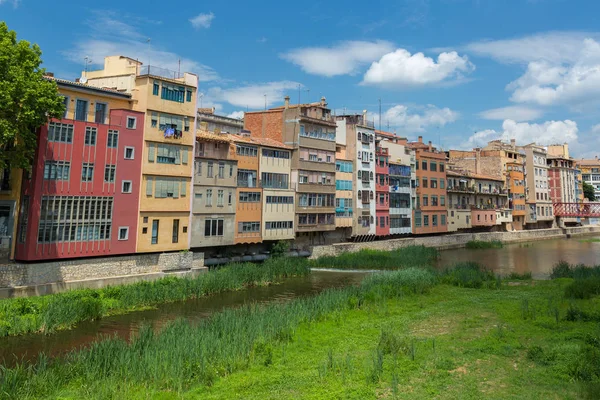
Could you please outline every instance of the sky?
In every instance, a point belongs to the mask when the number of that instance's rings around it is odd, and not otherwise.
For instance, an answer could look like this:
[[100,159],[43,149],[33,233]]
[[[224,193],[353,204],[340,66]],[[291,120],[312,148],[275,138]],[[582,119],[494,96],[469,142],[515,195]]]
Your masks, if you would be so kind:
[[323,95],[336,114],[369,112],[377,127],[413,139],[420,135],[445,149],[466,149],[484,145],[490,140],[515,138],[520,145],[535,142],[543,145],[569,142],[572,156],[590,158],[600,154],[600,32],[597,17],[600,13],[600,2],[577,0],[429,0],[290,2],[264,0],[259,2],[231,1],[208,2],[182,0],[172,3],[131,0],[81,4],[59,0],[49,3],[36,0],[0,0],[0,18],[23,39],[39,44],[43,52],[44,68],[64,80],[79,77],[88,59],[90,70],[102,68],[105,55],[124,55],[160,67],[199,74],[199,107],[215,107],[218,113],[240,118],[244,112],[282,104],[284,96],[289,95],[292,103],[318,101]]

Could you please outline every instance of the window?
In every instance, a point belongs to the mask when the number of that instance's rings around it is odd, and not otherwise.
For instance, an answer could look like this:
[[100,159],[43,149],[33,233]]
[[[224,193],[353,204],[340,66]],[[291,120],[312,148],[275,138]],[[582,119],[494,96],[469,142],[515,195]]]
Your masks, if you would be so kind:
[[118,240],[121,241],[128,240],[129,227],[119,227]]
[[380,226],[381,228],[385,227],[385,217],[381,216],[380,219]]
[[430,162],[430,171],[435,172],[437,172],[437,163],[435,162]]
[[437,179],[433,179],[433,177],[430,181],[430,187],[433,188],[437,188]]
[[124,152],[124,158],[128,160],[133,160],[134,158],[134,147],[125,147]]
[[146,216],[147,217],[143,217],[143,223],[148,223],[148,219],[150,219]]
[[236,153],[241,156],[257,157],[258,153],[258,148],[254,146],[241,145],[239,144],[237,145],[236,146]]
[[153,95],[158,96],[160,88],[159,82],[158,81],[154,81],[153,84]]
[[94,165],[93,163],[83,163],[82,170],[82,181],[85,182],[89,182],[93,181],[93,177]]
[[95,105],[95,123],[102,124],[104,124],[106,119],[107,104],[105,103],[98,103],[98,101]]
[[97,129],[94,127],[86,127],[85,135],[85,139],[84,141],[85,145],[93,146],[97,145],[96,144]]
[[212,178],[213,176],[213,162],[211,161],[208,162],[207,172],[207,176],[208,178]]
[[[441,189],[445,189],[445,178],[444,180],[443,178],[439,180],[440,186]],[[442,164],[440,164],[440,167],[442,167]]]
[[176,178],[169,178],[155,177],[155,183],[154,198],[174,198],[185,197],[186,193],[186,179],[181,180]]
[[432,224],[433,226],[437,226],[438,224],[438,217],[437,215],[433,215],[432,218]]
[[216,236],[223,236],[223,224],[224,220],[222,219],[206,219],[205,222],[205,237]]
[[117,148],[118,146],[118,136],[119,132],[114,130],[108,130],[108,134],[107,147],[110,148]]
[[222,207],[223,206],[224,198],[224,190],[218,190],[217,205],[218,207]]
[[148,229],[147,227],[143,227],[142,232],[142,234],[147,234],[148,230]]
[[260,230],[260,222],[239,222],[238,225],[238,233],[252,233],[259,232]]
[[158,113],[154,112],[152,112],[151,117],[151,126],[152,128],[156,128],[158,125]]
[[[440,172],[444,172],[445,170],[445,165],[442,163],[440,163],[439,166],[439,170]],[[444,225],[445,225],[445,223],[441,224]],[[443,216],[444,218],[445,220],[445,216]]]
[[239,197],[239,202],[245,203],[246,202],[260,202],[261,198],[261,193],[259,192],[240,192]]
[[165,100],[173,101],[183,103],[184,99],[185,88],[181,86],[176,85],[162,82],[162,87],[161,98]]
[[187,102],[191,102],[192,100],[192,90],[187,89],[186,92],[186,100]]
[[77,99],[76,103],[75,116],[75,120],[82,121],[86,121],[87,119],[88,105],[88,101],[85,100]]
[[172,243],[178,243],[179,228],[179,224],[180,220],[179,219],[175,219],[173,220],[172,235]]
[[265,229],[267,230],[282,229],[293,229],[293,221],[276,221],[272,222],[266,222],[265,225]]
[[66,118],[69,108],[70,101],[69,103],[69,97],[67,96],[63,96],[63,103],[65,107],[65,111],[63,115],[63,118]]
[[430,216],[426,215],[424,216],[423,217],[423,225],[425,226],[429,226],[429,217]]
[[74,241],[106,240],[110,239],[113,199],[112,197],[57,196],[42,197],[38,230],[38,242],[43,243]]
[[50,122],[48,125],[48,141],[51,142],[72,143],[73,137],[74,124],[64,124],[60,123]]
[[221,179],[225,178],[224,177],[224,169],[225,167],[223,162],[219,162],[218,174],[218,178]]
[[428,196],[427,195],[423,195],[422,204],[424,206],[428,206],[429,204],[428,200]]
[[229,168],[229,177],[231,178],[233,175],[233,165],[230,165]]
[[288,189],[289,185],[289,178],[288,174],[267,173],[263,172],[261,177],[262,181],[261,183],[263,188],[271,188],[284,189]]
[[44,167],[44,180],[55,180],[64,181],[69,180],[70,172],[70,162],[64,161],[46,161]]
[[424,188],[428,188],[428,182],[427,178],[423,178],[422,183],[422,187]]
[[232,205],[232,193],[231,190],[228,194],[228,205]]
[[440,206],[445,206],[445,196],[440,196]]
[[266,149],[262,149],[262,156],[265,157],[269,157],[283,159],[289,159],[290,157],[290,153],[289,151],[277,150]]
[[212,189],[207,189],[206,198],[206,205],[207,207],[211,207],[212,205]]
[[137,118],[128,116],[127,119],[127,129],[136,129],[136,119]]
[[292,196],[266,196],[266,204],[294,204],[294,197]]
[[117,165],[107,165],[105,168],[105,170],[104,181],[110,183],[115,182],[116,166]]
[[436,195],[432,195],[431,198],[431,206],[438,206],[438,197]]
[[158,242],[159,224],[159,220],[153,220],[152,223],[152,231],[151,244],[157,244]]
[[125,180],[123,181],[122,182],[122,193],[132,193],[132,181]]
[[427,170],[427,161],[422,161],[422,170],[425,170],[423,171]]
[[238,183],[238,187],[257,187],[257,172],[252,170],[238,169],[238,173],[237,177]]

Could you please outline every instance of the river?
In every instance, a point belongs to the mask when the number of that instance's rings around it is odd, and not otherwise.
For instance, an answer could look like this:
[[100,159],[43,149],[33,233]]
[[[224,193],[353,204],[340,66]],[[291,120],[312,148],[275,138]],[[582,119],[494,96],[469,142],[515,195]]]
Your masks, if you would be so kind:
[[[302,296],[313,295],[329,288],[340,287],[359,283],[367,272],[356,272],[314,271],[309,277],[287,279],[281,284],[263,287],[254,287],[243,290],[223,293],[199,299],[161,305],[156,309],[131,313],[123,315],[104,318],[98,321],[85,322],[70,330],[61,331],[51,335],[32,334],[0,339],[0,358],[6,366],[14,365],[15,361],[29,361],[35,359],[40,352],[55,357],[74,349],[86,346],[101,336],[117,336],[127,339],[138,330],[143,323],[151,323],[157,328],[177,318],[184,318],[194,321],[204,318],[225,308],[233,307],[252,302],[264,303],[290,300]],[[600,243],[586,241],[587,239],[560,239],[508,245],[501,249],[489,249],[475,250],[459,249],[442,251],[437,267],[444,268],[460,261],[476,261],[500,274],[508,274],[513,271],[521,273],[531,271],[534,278],[541,279],[547,278],[554,264],[561,260],[571,263],[581,263],[589,265],[600,265]]]

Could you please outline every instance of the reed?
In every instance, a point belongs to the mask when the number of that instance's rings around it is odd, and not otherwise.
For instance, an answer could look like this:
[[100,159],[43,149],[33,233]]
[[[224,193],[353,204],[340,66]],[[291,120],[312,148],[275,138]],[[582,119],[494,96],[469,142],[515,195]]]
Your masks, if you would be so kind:
[[[360,285],[326,291],[314,297],[304,298],[285,303],[275,303],[267,305],[248,305],[219,313],[195,325],[185,320],[174,321],[158,332],[147,326],[143,327],[130,343],[118,338],[107,338],[93,344],[89,349],[73,351],[65,357],[49,362],[43,356],[36,364],[22,365],[9,369],[0,369],[0,392],[6,398],[26,398],[53,397],[58,391],[78,382],[86,382],[89,391],[96,396],[100,393],[109,397],[115,396],[123,382],[130,384],[140,384],[150,388],[169,389],[179,391],[196,384],[211,385],[217,378],[247,367],[252,360],[258,358],[266,364],[270,361],[268,350],[272,344],[291,340],[294,330],[302,323],[323,320],[336,311],[358,308],[368,302],[380,302],[384,299],[421,293],[437,283],[432,273],[425,270],[407,269],[372,276]],[[381,373],[383,352],[379,350],[373,364],[373,379],[378,379]]]
[[427,267],[433,266],[439,257],[439,253],[437,249],[423,246],[410,246],[390,251],[372,250],[363,249],[357,252],[347,252],[337,256],[324,256],[310,262],[312,268],[318,268],[349,269],[354,269],[358,270],[363,269],[392,270],[418,266]]
[[501,282],[495,274],[491,271],[486,269],[476,262],[461,262],[454,265],[440,274],[440,281],[443,283],[466,288],[480,288],[484,287],[489,288],[498,288],[501,286]]
[[33,332],[42,332],[47,333],[71,327],[82,321],[99,319],[104,316],[125,313],[131,311],[155,306],[159,304],[196,298],[230,290],[236,290],[250,286],[271,284],[292,276],[303,276],[311,273],[306,259],[294,258],[279,258],[266,261],[262,264],[232,264],[212,272],[202,274],[194,278],[185,278],[169,277],[150,282],[146,281],[128,285],[109,287],[95,290],[91,289],[77,290],[47,296],[12,299],[0,301],[0,336],[15,335]]

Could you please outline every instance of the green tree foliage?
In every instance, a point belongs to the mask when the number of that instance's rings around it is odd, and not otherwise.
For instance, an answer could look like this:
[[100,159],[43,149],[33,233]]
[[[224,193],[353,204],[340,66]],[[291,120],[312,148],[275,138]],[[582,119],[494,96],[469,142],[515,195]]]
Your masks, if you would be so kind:
[[60,118],[64,112],[63,98],[59,95],[56,83],[44,78],[45,69],[41,68],[41,51],[39,47],[24,40],[17,40],[16,31],[10,31],[6,23],[0,21],[0,169],[7,167],[9,163],[12,168],[29,168],[32,162],[37,144],[37,134],[38,128],[45,124],[49,118]]
[[592,185],[585,182],[583,182],[583,187],[584,197],[590,201],[594,201],[596,200],[594,187]]

